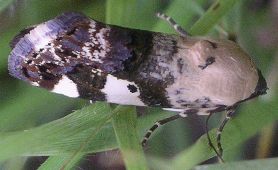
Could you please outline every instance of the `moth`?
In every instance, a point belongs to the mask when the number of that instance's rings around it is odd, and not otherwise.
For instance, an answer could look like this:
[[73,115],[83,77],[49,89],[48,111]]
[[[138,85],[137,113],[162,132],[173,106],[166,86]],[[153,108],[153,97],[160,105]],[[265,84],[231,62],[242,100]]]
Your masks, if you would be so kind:
[[197,37],[191,36],[185,31],[171,18],[163,14],[158,14],[159,17],[169,22],[172,27],[177,31],[178,35],[173,35],[156,32],[125,28],[119,26],[109,25],[93,20],[82,14],[70,12],[61,15],[44,23],[25,29],[14,38],[11,43],[12,50],[9,56],[8,67],[11,75],[32,85],[41,87],[53,92],[62,94],[71,97],[78,97],[93,101],[105,101],[116,104],[142,106],[157,106],[169,110],[178,112],[173,116],[155,123],[146,134],[142,142],[144,145],[156,127],[189,114],[210,115],[216,112],[227,111],[227,116],[218,130],[217,136],[218,150],[210,143],[217,155],[221,158],[223,150],[220,141],[220,135],[226,123],[233,114],[240,103],[266,93],[267,89],[266,81],[249,56],[235,43],[228,40],[203,37]]

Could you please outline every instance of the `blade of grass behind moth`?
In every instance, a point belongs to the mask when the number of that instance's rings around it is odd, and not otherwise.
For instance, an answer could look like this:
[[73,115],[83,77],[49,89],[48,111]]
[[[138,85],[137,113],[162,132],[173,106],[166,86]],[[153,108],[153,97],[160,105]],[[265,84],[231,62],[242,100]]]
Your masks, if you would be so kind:
[[230,9],[240,0],[216,0],[211,6],[205,13],[191,28],[189,32],[193,35],[204,35],[212,29],[216,24],[226,13],[230,11]]
[[12,0],[0,0],[0,12],[1,12],[9,5],[14,1]]
[[133,1],[120,0],[114,1],[116,0],[107,0],[106,5],[106,23],[110,24],[121,25],[121,26],[133,28],[145,30],[150,30],[155,23],[156,21],[155,11],[157,11],[164,3],[160,1],[140,0],[131,0]]
[[[202,4],[204,4],[204,1],[203,0],[193,1],[175,0],[170,3],[166,10],[162,11],[158,11],[164,13],[169,16],[171,17],[180,25],[186,30],[187,30],[186,27],[188,27],[194,16],[203,14],[204,13],[202,8],[201,7]],[[162,31],[166,33],[176,33],[174,29],[166,22],[158,18],[156,18],[157,20],[156,24],[154,25],[152,30],[155,31]],[[176,10],[179,9],[181,8],[184,10]]]
[[34,126],[34,124],[38,122],[39,119],[43,119],[51,114],[55,117],[54,115],[58,115],[68,109],[74,107],[77,102],[72,99],[59,95],[55,95],[41,89],[29,86],[21,85],[14,90],[19,94],[15,94],[7,98],[4,105],[0,104],[1,107],[0,112],[0,132],[11,131],[22,129],[28,129]]

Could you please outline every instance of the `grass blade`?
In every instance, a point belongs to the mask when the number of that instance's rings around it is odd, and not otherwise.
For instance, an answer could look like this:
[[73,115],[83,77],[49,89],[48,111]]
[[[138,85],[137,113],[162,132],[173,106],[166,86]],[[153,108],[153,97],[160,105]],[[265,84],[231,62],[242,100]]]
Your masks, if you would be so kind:
[[4,133],[0,134],[1,141],[0,142],[0,160],[4,160],[16,156],[24,155],[28,156],[33,155],[37,156],[42,155],[46,156],[53,155],[58,155],[64,153],[73,153],[80,150],[80,146],[84,146],[84,141],[87,142],[89,136],[93,135],[94,141],[87,145],[82,152],[94,152],[112,149],[116,147],[115,137],[110,125],[106,122],[111,119],[110,107],[104,103],[98,103],[74,112],[66,117],[56,120],[42,126],[28,130],[18,132]]
[[222,17],[235,5],[235,3],[239,1],[240,0],[217,0],[206,12],[191,28],[189,32],[193,35],[204,35],[211,30]]
[[127,169],[130,170],[146,170],[148,169],[147,165],[139,138],[137,134],[137,117],[135,107],[119,106],[114,110],[115,114],[113,117],[113,121],[112,121],[118,143]]
[[[180,25],[187,31],[192,21],[193,17],[203,14],[203,10],[201,6],[204,2],[200,1],[201,0],[195,1],[191,1],[177,0],[173,0],[175,1],[171,1],[171,2],[164,11],[159,11],[164,13],[169,16],[170,16]],[[154,25],[153,30],[155,31],[169,33],[176,34],[176,32],[168,23],[161,19],[157,18],[157,20],[158,22]],[[176,10],[180,8],[181,7],[183,7],[184,10]]]
[[9,4],[13,2],[13,0],[0,0],[0,11],[4,10]]
[[[84,155],[83,154],[79,154],[79,155],[74,158],[76,159],[72,159],[72,155],[70,154],[66,154],[64,155],[54,156],[50,156],[39,168],[38,170],[53,170],[70,169],[75,169],[73,168],[77,166],[76,165]],[[65,164],[67,163],[67,165],[65,168]],[[69,163],[68,160],[71,160]]]
[[20,129],[27,129],[34,126],[34,125],[39,119],[43,119],[51,114],[55,117],[55,115],[59,115],[60,112],[63,112],[68,109],[73,107],[74,105],[77,106],[76,100],[68,98],[64,96],[60,95],[54,95],[50,93],[45,90],[40,89],[29,86],[21,86],[16,89],[16,94],[12,97],[6,98],[6,104],[2,105],[0,104],[1,107],[0,112],[0,132],[10,131],[14,131]]
[[199,166],[195,169],[202,170],[224,170],[222,169],[229,170],[260,170],[264,169],[271,170],[277,170],[278,164],[278,158],[269,158],[271,159],[260,160],[244,161],[236,162],[221,164],[206,165],[202,166]]
[[[96,103],[96,104],[86,107],[62,118],[29,130],[13,132],[4,132],[0,133],[0,161],[2,161],[15,156],[47,156],[65,154],[69,154],[77,151],[84,141],[88,140],[88,136],[92,135],[93,131],[97,131],[97,126],[101,123],[110,118],[110,110],[106,103]],[[102,127],[87,146],[82,151],[82,153],[92,153],[115,149],[117,146],[116,138],[111,123],[107,123]],[[139,118],[140,139],[149,127],[156,121],[168,117],[173,113],[167,112],[160,112],[158,108],[157,111],[150,115]]]

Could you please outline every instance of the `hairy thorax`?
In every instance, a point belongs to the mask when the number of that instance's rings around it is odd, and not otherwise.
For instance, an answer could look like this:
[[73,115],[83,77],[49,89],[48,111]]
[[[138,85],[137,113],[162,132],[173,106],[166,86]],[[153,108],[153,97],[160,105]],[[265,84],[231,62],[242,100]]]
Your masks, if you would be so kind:
[[169,99],[175,107],[194,106],[199,107],[213,107],[217,105],[223,105],[230,106],[249,97],[255,90],[258,80],[258,74],[254,64],[250,59],[247,54],[240,49],[235,43],[227,40],[220,40],[193,38],[190,39],[180,38],[177,41],[177,45],[178,49],[176,54],[174,55],[170,68],[175,80],[173,84],[169,85],[166,89],[168,94]]

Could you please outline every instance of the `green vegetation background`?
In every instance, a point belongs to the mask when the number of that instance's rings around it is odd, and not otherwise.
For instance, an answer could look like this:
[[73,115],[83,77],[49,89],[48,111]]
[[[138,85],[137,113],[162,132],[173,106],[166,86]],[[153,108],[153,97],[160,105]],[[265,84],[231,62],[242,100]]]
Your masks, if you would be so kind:
[[[278,119],[277,71],[278,65],[277,32],[271,33],[273,27],[277,29],[278,23],[274,19],[272,10],[268,5],[257,8],[252,0],[220,0],[220,11],[207,13],[204,18],[195,23],[215,1],[196,0],[192,1],[176,0],[171,1],[163,0],[132,0],[128,1],[122,0],[94,0],[90,1],[72,0],[49,1],[29,0],[19,1],[8,0],[0,2],[1,17],[0,22],[0,136],[0,169],[23,169],[25,163],[29,156],[50,156],[40,169],[75,169],[85,158],[85,154],[111,150],[120,147],[127,169],[147,169],[151,167],[155,169],[182,169],[191,168],[215,155],[209,147],[205,135],[195,141],[204,130],[204,119],[191,118],[187,120],[180,120],[167,125],[156,133],[150,141],[145,156],[139,143],[147,129],[157,120],[167,117],[173,114],[156,108],[145,109],[146,115],[137,119],[135,107],[118,106],[114,109],[104,102],[90,105],[85,101],[78,99],[72,99],[37,88],[28,85],[9,76],[7,70],[7,59],[10,51],[9,42],[19,31],[31,25],[37,24],[50,19],[66,11],[79,11],[97,20],[102,22],[134,28],[169,33],[175,33],[167,24],[155,17],[155,12],[160,11],[172,16],[175,20],[194,35],[202,35],[226,38],[226,33],[230,34],[229,38],[234,39],[251,55],[267,79],[270,89],[267,95],[243,104],[236,116],[227,126],[223,134],[224,159],[228,162],[240,160],[244,157],[243,147],[246,140],[257,134],[262,134],[259,138],[263,143],[261,147],[266,147],[274,142],[270,139],[275,133],[274,124]],[[228,164],[198,167],[203,169],[230,168],[245,169],[264,168],[269,169],[277,167],[277,158],[237,164]],[[211,127],[217,127],[222,117],[220,113],[211,122]],[[260,148],[252,148],[253,152],[260,151]],[[216,136],[213,129],[211,135]]]

